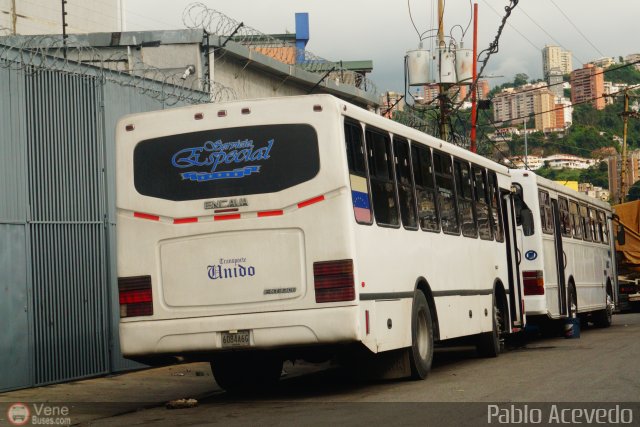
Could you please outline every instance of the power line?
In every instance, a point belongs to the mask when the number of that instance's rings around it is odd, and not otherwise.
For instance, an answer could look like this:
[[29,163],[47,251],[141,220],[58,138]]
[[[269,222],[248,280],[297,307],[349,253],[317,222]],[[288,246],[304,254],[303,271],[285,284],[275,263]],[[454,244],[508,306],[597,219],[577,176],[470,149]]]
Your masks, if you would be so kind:
[[[523,119],[534,116],[540,115],[557,111],[577,105],[588,103],[611,96],[612,95],[602,95],[600,96],[581,101],[573,103],[569,106],[564,106],[553,108],[553,109],[537,113],[533,113],[526,115],[528,116],[517,117],[509,119],[509,121],[513,121]],[[640,88],[640,83],[627,88],[627,90],[632,90]]]
[[[506,161],[510,162],[510,160],[508,156],[497,146],[496,142],[491,140],[486,134],[483,134],[487,141],[489,141],[492,145],[497,151]],[[486,111],[487,110],[482,110],[484,115],[489,121],[489,122],[493,124],[497,131],[497,128],[495,124],[494,124]]]
[[[520,9],[525,15],[530,20],[541,30],[549,37],[558,45],[564,49],[565,51],[569,51],[568,49],[567,49],[550,34],[541,26],[530,16],[527,14],[525,10],[521,7]],[[573,51],[570,51],[573,57],[577,60],[582,63],[584,63],[584,61],[583,61],[574,54]]]
[[[603,70],[603,71],[595,73],[590,76],[585,76],[576,81],[580,82],[588,80],[592,77],[614,71],[634,65],[640,63],[640,59],[632,62],[626,63],[616,67],[611,67]],[[557,83],[549,84],[543,87],[537,87],[523,90],[518,92],[517,94],[521,94],[539,90],[555,86],[562,85],[566,82],[562,81]]]
[[471,95],[475,91],[477,90],[477,84],[481,77],[486,67],[491,56],[499,51],[499,41],[507,21],[511,14],[518,4],[520,0],[510,0],[509,6],[505,6],[505,13],[499,26],[495,37],[487,49],[485,49],[478,54],[478,58],[484,54],[485,54],[484,59],[478,61],[483,63],[476,77],[470,86],[470,90],[464,98],[455,109],[454,113],[458,111]]
[[[515,31],[523,38],[532,46],[537,50],[542,50],[537,46],[521,32],[514,26],[511,23],[507,22],[507,25]],[[487,6],[499,17],[500,17],[500,15],[487,0],[482,0],[485,4]]]
[[600,57],[605,57],[605,55],[588,39],[565,13],[554,1],[555,0],[550,0],[551,2],[569,22],[584,39],[602,56]]

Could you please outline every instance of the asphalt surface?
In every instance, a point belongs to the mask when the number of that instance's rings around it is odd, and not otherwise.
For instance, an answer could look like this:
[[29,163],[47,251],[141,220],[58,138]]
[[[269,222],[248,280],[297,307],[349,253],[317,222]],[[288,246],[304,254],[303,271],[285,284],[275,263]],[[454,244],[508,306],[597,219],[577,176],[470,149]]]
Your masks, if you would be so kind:
[[[608,329],[587,328],[582,330],[580,339],[532,336],[521,342],[512,343],[505,353],[494,359],[480,359],[472,348],[462,347],[437,349],[431,374],[425,381],[395,380],[365,382],[356,380],[345,369],[328,364],[320,365],[299,364],[285,366],[287,373],[276,388],[261,394],[233,396],[217,388],[207,364],[195,364],[148,370],[111,377],[0,394],[0,402],[27,401],[72,402],[72,424],[104,426],[168,425],[274,425],[422,425],[447,426],[520,424],[528,415],[536,425],[571,424],[593,424],[595,420],[575,416],[595,416],[597,409],[609,417],[633,418],[630,425],[640,425],[640,313],[614,315],[614,324]],[[196,398],[197,406],[185,409],[166,409],[165,402],[180,398]],[[574,410],[574,419],[561,419],[560,414],[570,415],[566,408]],[[615,418],[606,418],[608,425],[616,424]],[[539,413],[543,422],[536,423]]]

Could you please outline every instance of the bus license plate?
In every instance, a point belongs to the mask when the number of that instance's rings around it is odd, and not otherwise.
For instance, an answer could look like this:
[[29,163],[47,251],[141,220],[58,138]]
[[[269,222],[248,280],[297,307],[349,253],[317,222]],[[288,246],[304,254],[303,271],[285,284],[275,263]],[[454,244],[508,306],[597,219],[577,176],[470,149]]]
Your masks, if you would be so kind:
[[250,346],[250,330],[241,330],[234,333],[226,332],[222,332],[222,347],[235,347]]

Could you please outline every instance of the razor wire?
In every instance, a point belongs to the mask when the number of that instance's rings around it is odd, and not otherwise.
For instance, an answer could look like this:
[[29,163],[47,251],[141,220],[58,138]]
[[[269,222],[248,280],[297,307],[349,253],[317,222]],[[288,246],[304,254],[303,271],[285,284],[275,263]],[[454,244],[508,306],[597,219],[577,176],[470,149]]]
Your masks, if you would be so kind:
[[[294,66],[309,72],[326,74],[326,78],[340,84],[350,85],[371,94],[377,94],[378,90],[371,80],[361,74],[345,68],[340,61],[330,61],[316,55],[305,49],[299,49],[292,43],[261,32],[218,11],[207,7],[202,3],[192,3],[186,7],[183,13],[183,23],[186,28],[203,30],[208,33],[225,39],[222,47],[214,48],[217,54],[228,41],[234,42],[284,63]],[[220,58],[225,54],[221,51]]]
[[409,110],[393,110],[391,118],[392,120],[409,127],[422,131],[422,132],[431,134],[435,131],[435,127],[427,121],[417,115]]
[[[46,71],[59,72],[88,77],[93,77],[120,85],[133,88],[150,97],[168,105],[174,105],[181,102],[193,104],[221,102],[238,99],[233,89],[207,79],[194,76],[185,76],[184,69],[161,69],[142,62],[139,58],[129,55],[127,51],[122,49],[98,49],[70,34],[65,38],[59,35],[35,35],[33,36],[5,36],[0,39],[0,67],[21,71],[30,74]],[[0,35],[4,29],[0,27]]]

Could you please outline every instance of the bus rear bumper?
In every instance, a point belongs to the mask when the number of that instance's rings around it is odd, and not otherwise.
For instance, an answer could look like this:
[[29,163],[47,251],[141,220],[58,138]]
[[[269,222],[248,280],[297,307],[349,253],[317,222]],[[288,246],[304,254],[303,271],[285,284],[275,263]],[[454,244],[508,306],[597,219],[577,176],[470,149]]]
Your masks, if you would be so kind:
[[179,355],[200,352],[213,352],[231,349],[222,345],[223,333],[239,331],[249,331],[250,345],[243,347],[231,347],[235,349],[264,349],[292,347],[296,346],[352,342],[360,340],[359,306],[342,307],[276,312],[161,320],[126,321],[119,324],[121,352],[127,357],[160,354],[170,354]]
[[532,316],[547,315],[549,311],[547,305],[546,295],[529,295],[525,297],[525,310],[527,316]]

